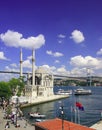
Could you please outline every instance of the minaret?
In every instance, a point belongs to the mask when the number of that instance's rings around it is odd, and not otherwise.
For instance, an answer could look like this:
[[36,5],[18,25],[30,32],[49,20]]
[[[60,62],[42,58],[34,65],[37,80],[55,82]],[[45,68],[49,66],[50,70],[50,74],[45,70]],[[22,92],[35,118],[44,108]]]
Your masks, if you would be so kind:
[[24,76],[23,75],[22,62],[23,64],[22,55],[22,48],[20,51],[20,77]]
[[32,53],[32,85],[35,85],[35,50],[33,48]]

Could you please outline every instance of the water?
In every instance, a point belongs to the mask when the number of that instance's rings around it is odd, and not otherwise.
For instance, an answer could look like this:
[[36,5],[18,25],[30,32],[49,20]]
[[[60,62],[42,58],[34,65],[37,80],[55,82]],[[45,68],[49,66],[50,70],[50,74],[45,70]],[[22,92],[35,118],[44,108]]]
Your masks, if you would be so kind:
[[[64,113],[64,119],[75,122],[75,120],[78,124],[78,116],[75,116],[75,111],[71,111],[72,109],[70,108],[75,106],[75,101],[78,101],[82,103],[84,108],[84,111],[79,111],[80,123],[82,125],[90,126],[99,121],[101,116],[102,106],[102,87],[86,87],[87,89],[91,89],[92,91],[92,95],[84,95],[78,96],[72,95],[68,98],[51,102],[42,104],[30,107],[24,108],[23,111],[25,118],[29,120],[30,123],[34,123],[35,119],[30,118],[28,114],[29,112],[33,112],[38,111],[42,114],[44,114],[46,115],[46,119],[52,119],[57,117],[61,117],[61,110],[59,109],[61,105],[63,105]],[[74,90],[77,87],[71,87],[67,86],[69,87],[54,87],[54,92],[58,91],[60,88],[65,90],[70,89]]]

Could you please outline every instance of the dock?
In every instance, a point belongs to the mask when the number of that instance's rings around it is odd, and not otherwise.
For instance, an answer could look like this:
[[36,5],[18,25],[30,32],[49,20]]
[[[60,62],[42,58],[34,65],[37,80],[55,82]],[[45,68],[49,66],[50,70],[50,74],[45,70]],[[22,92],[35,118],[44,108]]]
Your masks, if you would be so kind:
[[62,99],[67,98],[71,95],[51,95],[53,96],[43,97],[36,97],[34,100],[34,102],[21,105],[21,108],[25,107],[32,106],[40,104],[49,102]]
[[102,120],[100,120],[100,121],[91,126],[90,128],[94,128],[96,130],[102,130]]

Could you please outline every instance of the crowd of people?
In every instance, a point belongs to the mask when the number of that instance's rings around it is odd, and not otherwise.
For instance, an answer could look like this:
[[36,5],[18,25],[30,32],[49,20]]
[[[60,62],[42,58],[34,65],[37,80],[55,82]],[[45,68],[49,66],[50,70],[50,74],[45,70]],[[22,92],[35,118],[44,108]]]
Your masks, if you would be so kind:
[[[8,101],[3,100],[0,105],[3,111],[4,114],[4,117],[3,117],[4,119],[9,119],[9,121],[6,122],[6,124],[5,124],[5,130],[7,129],[10,128],[10,123],[14,124],[15,127],[20,127],[20,125],[17,123],[17,118],[21,118],[22,115],[20,114],[21,111],[20,110],[19,106],[16,106],[16,104],[12,104],[10,103],[9,105]],[[11,122],[9,123],[9,122]]]

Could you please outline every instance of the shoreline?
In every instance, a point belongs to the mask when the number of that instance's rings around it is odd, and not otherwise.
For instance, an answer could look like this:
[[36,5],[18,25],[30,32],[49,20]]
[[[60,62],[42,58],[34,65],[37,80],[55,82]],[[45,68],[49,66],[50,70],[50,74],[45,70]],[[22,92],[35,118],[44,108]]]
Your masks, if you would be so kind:
[[54,95],[47,97],[47,99],[44,98],[46,97],[39,97],[35,98],[33,103],[22,104],[21,107],[22,108],[28,107],[36,105],[45,103],[50,102],[57,100],[64,99],[65,98],[69,98],[71,96],[69,95]]

